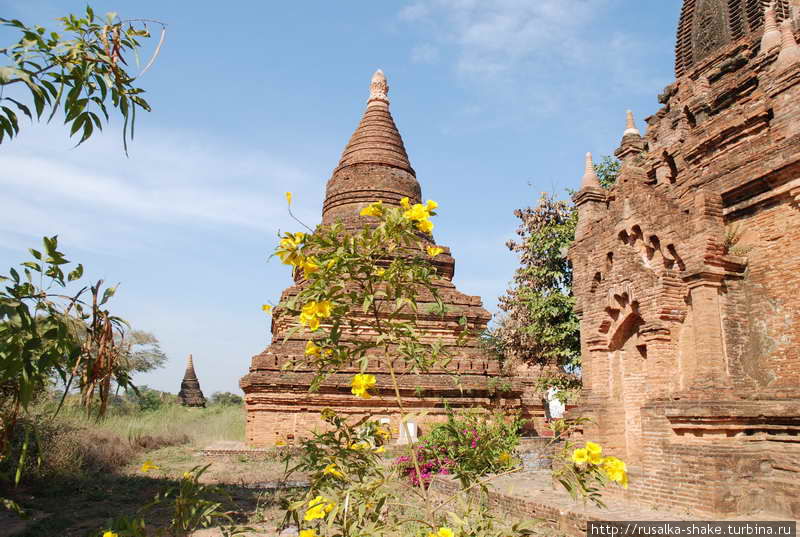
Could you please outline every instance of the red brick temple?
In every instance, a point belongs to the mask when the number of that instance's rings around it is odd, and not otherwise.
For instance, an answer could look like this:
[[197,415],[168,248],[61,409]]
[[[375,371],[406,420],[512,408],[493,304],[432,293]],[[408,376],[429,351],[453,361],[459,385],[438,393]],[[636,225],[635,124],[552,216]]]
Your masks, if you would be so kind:
[[[390,379],[387,371],[372,366],[368,373],[376,375],[380,395],[369,399],[355,398],[350,391],[350,382],[355,369],[332,375],[324,382],[318,392],[308,393],[314,372],[303,368],[283,370],[284,364],[296,358],[302,358],[308,335],[300,331],[283,343],[286,334],[296,325],[295,319],[276,315],[272,322],[272,343],[261,353],[253,357],[249,372],[239,383],[245,394],[247,416],[246,439],[250,446],[272,446],[278,441],[300,438],[323,427],[319,412],[326,407],[348,417],[359,417],[370,414],[376,419],[389,420],[396,435],[399,428],[399,414],[389,389]],[[448,367],[420,375],[401,376],[402,398],[406,409],[411,412],[428,411],[427,415],[417,423],[424,431],[427,423],[444,420],[446,403],[452,408],[505,406],[520,409],[520,384],[516,381],[501,383],[498,361],[486,357],[479,345],[477,335],[484,330],[491,316],[482,306],[482,299],[459,292],[452,282],[455,264],[449,248],[439,245],[444,251],[435,261],[441,277],[437,284],[441,296],[447,307],[446,315],[419,314],[414,321],[424,340],[454,344],[463,327],[458,324],[462,316],[467,318],[467,327],[476,335],[465,345],[451,348],[453,358]],[[358,229],[371,223],[358,213],[370,203],[381,201],[387,205],[399,206],[401,198],[408,197],[412,204],[422,202],[421,188],[389,109],[388,85],[382,71],[373,76],[367,108],[328,183],[322,211],[322,225],[341,221],[347,229]],[[295,273],[295,284],[284,291],[280,300],[285,300],[298,292],[302,283],[302,273]],[[423,293],[419,300],[419,312],[434,301]],[[351,337],[363,329],[356,326]],[[453,380],[457,374],[461,388]]]
[[581,327],[584,396],[577,414],[594,418],[597,423],[584,429],[585,438],[603,442],[609,452],[627,460],[631,469],[628,498],[652,506],[671,507],[714,516],[761,512],[794,519],[800,517],[800,193],[800,48],[798,42],[799,1],[723,0],[684,0],[676,44],[676,80],[658,98],[663,107],[647,120],[647,132],[643,137],[630,120],[617,154],[624,164],[616,185],[604,191],[590,166],[575,199],[580,215],[576,241],[571,250]]

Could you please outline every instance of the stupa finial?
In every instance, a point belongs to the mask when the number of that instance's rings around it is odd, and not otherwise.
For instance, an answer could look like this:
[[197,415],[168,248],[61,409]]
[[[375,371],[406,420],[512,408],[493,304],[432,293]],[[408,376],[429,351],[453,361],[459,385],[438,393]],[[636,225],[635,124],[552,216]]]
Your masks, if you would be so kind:
[[626,110],[626,129],[623,136],[634,135],[641,136],[640,131],[636,127],[634,118],[632,110]]
[[594,167],[592,153],[588,152],[586,155],[585,172],[582,179],[581,189],[589,187],[594,188],[601,188],[600,182]]
[[766,8],[764,18],[764,33],[761,40],[761,53],[765,54],[781,44],[781,32],[778,27],[774,5],[775,4],[771,2],[769,6]]
[[388,93],[389,91],[389,86],[386,78],[382,70],[378,69],[373,75],[371,81],[369,103],[376,102],[382,102],[389,103]]
[[780,26],[781,40],[781,49],[776,62],[777,69],[784,69],[789,67],[800,61],[800,46],[795,39],[792,20],[786,18]]

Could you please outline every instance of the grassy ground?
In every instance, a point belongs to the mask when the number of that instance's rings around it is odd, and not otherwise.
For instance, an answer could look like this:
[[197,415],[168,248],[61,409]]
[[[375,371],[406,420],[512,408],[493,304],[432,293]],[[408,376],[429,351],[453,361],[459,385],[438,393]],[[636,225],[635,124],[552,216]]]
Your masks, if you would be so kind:
[[[145,412],[116,412],[103,421],[90,420],[78,411],[67,409],[55,420],[40,419],[42,463],[28,468],[27,478],[20,488],[9,491],[0,490],[0,497],[11,497],[34,516],[20,529],[13,515],[0,513],[0,537],[83,537],[101,535],[114,517],[141,515],[141,508],[151,502],[158,493],[176,484],[184,473],[200,466],[211,465],[201,478],[202,483],[220,485],[226,497],[225,510],[239,524],[257,528],[251,536],[276,537],[291,490],[268,487],[283,478],[285,466],[279,449],[251,458],[243,456],[209,457],[202,455],[200,449],[222,441],[241,442],[244,435],[244,410],[237,406],[221,406],[204,409],[191,409],[168,405],[157,410]],[[167,527],[172,514],[165,508],[155,508],[145,514],[150,526]],[[196,532],[193,537],[223,537],[219,528]],[[159,468],[145,473],[141,468],[146,460]],[[293,475],[291,480],[302,480],[307,476]],[[393,458],[393,453],[387,453],[387,461]]]
[[[200,482],[221,485],[230,497],[229,512],[239,522],[274,528],[284,515],[280,505],[287,492],[265,492],[254,485],[281,480],[285,467],[277,452],[254,459],[242,457],[206,458],[197,450],[219,441],[242,441],[244,436],[244,409],[239,406],[215,406],[205,409],[193,409],[172,405],[166,405],[157,410],[145,412],[113,412],[103,421],[88,419],[78,409],[65,408],[54,420],[44,408],[37,419],[42,455],[41,464],[30,464],[21,487],[0,494],[14,499],[34,516],[25,529],[14,534],[23,537],[83,537],[106,527],[110,519],[123,515],[135,515],[140,508],[153,500],[154,496],[176,482],[184,473],[198,466],[210,465]],[[0,537],[20,528],[14,524],[14,515],[0,511]],[[148,520],[167,523],[170,513],[156,511],[148,514]],[[151,461],[160,468],[143,474],[140,467],[145,460]]]
[[85,414],[75,407],[69,407],[62,410],[59,417],[60,420],[78,427],[86,427],[108,431],[133,442],[145,437],[159,438],[175,441],[185,441],[195,447],[201,448],[218,441],[244,441],[245,413],[243,406],[212,406],[208,408],[189,408],[176,405],[163,405],[160,409],[143,412],[124,413],[112,411],[108,417],[101,421],[86,418]]

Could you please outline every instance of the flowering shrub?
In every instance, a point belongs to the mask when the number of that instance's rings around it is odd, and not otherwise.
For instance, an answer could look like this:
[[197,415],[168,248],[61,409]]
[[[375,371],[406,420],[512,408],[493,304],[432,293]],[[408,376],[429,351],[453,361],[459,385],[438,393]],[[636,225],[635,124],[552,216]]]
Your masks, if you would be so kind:
[[[234,526],[232,517],[226,512],[232,499],[219,487],[199,483],[200,479],[210,465],[197,466],[184,473],[176,483],[158,494],[151,503],[141,508],[141,515],[133,517],[123,516],[111,520],[110,529],[97,531],[92,537],[147,537],[151,535],[175,537],[186,537],[198,529],[205,528],[222,523],[227,524],[220,528],[224,537],[232,537],[245,534],[252,528]],[[168,527],[162,528],[155,528],[148,524],[144,515],[152,508],[166,508],[173,513]],[[146,460],[139,469],[143,473],[161,470],[152,460]]]
[[[560,451],[553,457],[554,461],[553,478],[560,483],[570,494],[575,499],[581,498],[585,501],[589,501],[599,507],[605,507],[602,498],[601,490],[610,483],[616,483],[624,488],[628,487],[628,479],[627,467],[624,461],[614,456],[603,456],[603,447],[595,442],[587,441],[583,447],[577,447],[577,443],[567,440]],[[554,431],[557,437],[565,437],[571,427],[587,422],[585,417],[571,422],[563,420],[556,420],[553,424]]]
[[[410,455],[399,456],[395,461],[401,473],[413,486],[419,486],[421,482],[427,488],[435,475],[450,475],[455,464],[455,461],[447,456],[447,449],[445,445],[438,446],[430,444],[423,440],[421,443],[413,447],[413,455],[416,459],[416,465]],[[418,476],[416,469],[421,469]]]
[[[420,469],[422,482],[427,486],[436,474],[446,475],[453,474],[464,483],[470,482],[481,476],[507,471],[513,468],[515,461],[514,452],[519,444],[520,432],[525,421],[516,416],[507,417],[501,413],[489,415],[481,411],[468,411],[456,414],[450,410],[447,423],[435,426],[428,434],[423,437],[415,448],[415,452]],[[416,474],[412,458],[404,456],[397,459],[397,463],[412,484],[418,485],[420,481]]]
[[[438,294],[438,273],[432,260],[443,252],[430,238],[437,203],[413,204],[405,197],[397,208],[377,202],[367,206],[359,214],[374,220],[355,233],[338,224],[318,227],[310,233],[285,233],[274,253],[301,278],[296,292],[273,307],[265,304],[263,311],[293,318],[295,326],[288,335],[304,334],[306,338],[304,357],[286,366],[308,368],[316,373],[309,389],[316,391],[324,379],[335,372],[350,371],[351,396],[364,400],[376,396],[393,397],[403,427],[407,427],[409,416],[400,393],[400,375],[412,375],[448,365],[449,356],[442,343],[421,337],[416,326],[419,296],[432,297],[433,308],[426,308],[425,315],[445,313],[445,307]],[[330,429],[301,442],[300,461],[286,473],[301,471],[310,474],[310,487],[289,503],[284,523],[294,523],[302,537],[388,537],[402,534],[439,537],[507,537],[531,534],[523,525],[510,526],[492,516],[485,501],[467,491],[476,488],[486,491],[481,475],[512,469],[521,421],[477,412],[449,416],[448,422],[434,428],[418,445],[409,445],[409,453],[394,465],[384,465],[381,454],[390,432],[368,416],[351,422],[327,409],[322,414]],[[436,499],[427,488],[433,475],[452,472],[458,477],[463,489],[449,498]],[[469,333],[463,324],[457,341],[447,344],[457,347]],[[355,318],[360,332],[372,334],[369,338],[352,337]],[[388,373],[380,382],[367,369]],[[417,499],[420,512],[408,505]]]

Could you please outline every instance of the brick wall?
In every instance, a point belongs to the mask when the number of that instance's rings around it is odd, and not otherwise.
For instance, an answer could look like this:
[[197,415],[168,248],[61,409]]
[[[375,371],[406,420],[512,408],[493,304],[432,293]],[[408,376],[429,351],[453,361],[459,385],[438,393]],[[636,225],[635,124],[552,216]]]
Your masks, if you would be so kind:
[[757,41],[744,39],[721,48],[717,55],[687,71],[660,96],[664,107],[649,119],[645,138],[626,136],[617,154],[624,161],[619,181],[609,192],[586,187],[575,197],[580,211],[579,231],[570,255],[575,271],[575,291],[581,323],[585,391],[579,413],[594,419],[581,436],[603,442],[609,451],[625,458],[631,468],[631,489],[618,493],[647,504],[684,508],[698,513],[730,515],[764,511],[780,516],[800,517],[800,503],[795,498],[800,472],[800,381],[800,118],[800,65],[778,65],[778,52],[759,53]]

